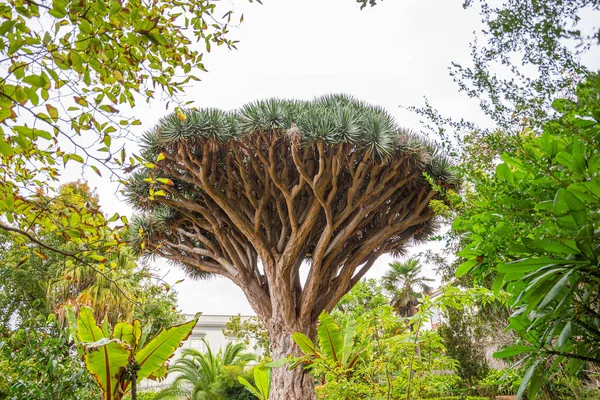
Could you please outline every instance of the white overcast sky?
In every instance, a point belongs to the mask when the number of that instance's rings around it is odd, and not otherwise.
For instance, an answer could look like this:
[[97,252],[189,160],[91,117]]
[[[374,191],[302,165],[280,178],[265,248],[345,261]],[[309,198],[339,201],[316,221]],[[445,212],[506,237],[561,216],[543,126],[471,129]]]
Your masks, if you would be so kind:
[[[452,61],[469,63],[469,45],[480,26],[477,10],[462,10],[462,0],[385,0],[375,7],[359,11],[359,5],[352,0],[264,0],[262,5],[241,0],[233,3],[237,12],[245,12],[244,22],[231,32],[240,42],[237,50],[215,49],[203,59],[209,72],[201,75],[202,81],[195,84],[187,91],[188,98],[195,101],[195,106],[207,106],[231,109],[260,98],[279,97],[308,99],[327,93],[346,93],[371,103],[383,106],[396,117],[399,124],[416,130],[420,129],[419,118],[399,106],[422,105],[424,95],[446,114],[478,119],[478,103],[457,92],[457,87],[448,74],[448,67]],[[206,314],[254,314],[240,289],[224,278],[215,278],[207,281],[185,281],[177,286],[180,308],[187,313],[202,312]],[[115,194],[115,187],[91,174],[85,174],[92,186],[97,188],[104,211],[109,215],[115,212],[131,214],[131,210]],[[134,111],[143,123],[139,133],[153,125],[165,112],[165,104],[157,102],[148,107],[142,104]],[[185,277],[180,271],[159,260],[156,264],[164,274],[168,271],[166,279],[170,284]],[[382,256],[367,276],[378,277],[384,273],[391,258]],[[72,181],[80,171],[68,171],[65,175]],[[433,276],[433,271],[427,271],[427,275]]]

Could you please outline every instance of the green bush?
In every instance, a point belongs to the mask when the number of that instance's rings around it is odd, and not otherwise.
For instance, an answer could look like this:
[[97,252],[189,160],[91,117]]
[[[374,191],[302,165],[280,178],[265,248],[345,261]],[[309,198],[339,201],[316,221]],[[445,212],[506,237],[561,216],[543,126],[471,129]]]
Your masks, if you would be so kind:
[[514,369],[510,370],[489,370],[487,376],[476,383],[477,393],[481,395],[493,397],[499,395],[511,395],[516,394],[522,381],[522,371]]
[[440,397],[423,399],[423,398],[418,400],[489,400],[489,398],[487,397],[473,396],[450,396],[448,397]]
[[591,385],[586,385],[584,381],[576,377],[557,374],[540,390],[539,400],[596,400],[600,399],[600,390],[598,387]]
[[[152,390],[146,390],[144,391],[138,391],[137,396],[137,400],[153,400],[157,392]],[[125,396],[124,400],[131,400],[131,394]]]
[[253,368],[248,370],[240,366],[223,366],[212,387],[212,391],[218,396],[223,399],[232,400],[257,400],[238,380],[238,377],[242,377],[253,384],[254,384],[253,373]]
[[422,380],[417,382],[418,396],[425,398],[434,398],[442,396],[457,396],[465,391],[463,380],[456,374],[432,374]]

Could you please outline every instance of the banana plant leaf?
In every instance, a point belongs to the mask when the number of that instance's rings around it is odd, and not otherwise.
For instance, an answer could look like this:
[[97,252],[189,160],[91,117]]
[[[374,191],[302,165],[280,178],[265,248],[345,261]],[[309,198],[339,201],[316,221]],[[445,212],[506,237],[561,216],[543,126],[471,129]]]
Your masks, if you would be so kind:
[[101,389],[103,394],[102,400],[121,400],[128,390],[132,379],[126,371],[128,366],[136,364],[139,369],[136,380],[147,378],[159,379],[167,375],[167,362],[174,354],[177,348],[187,339],[198,320],[199,313],[192,321],[163,330],[143,347],[141,346],[145,340],[144,330],[139,320],[135,320],[132,324],[125,322],[119,322],[112,329],[106,321],[99,327],[94,317],[92,309],[88,307],[82,307],[76,320],[72,309],[67,311],[71,332],[85,363],[86,369],[90,372]]
[[320,323],[318,327],[318,333],[321,350],[329,357],[333,359],[336,363],[340,363],[344,349],[343,337],[338,326],[330,315],[326,313],[322,313],[319,317]]
[[135,355],[135,359],[139,366],[138,379],[143,379],[148,377],[155,372],[159,371],[164,364],[172,357],[178,347],[188,338],[197,322],[198,316],[193,320],[183,324],[171,327],[167,330],[163,328],[160,333],[151,340],[141,349]]

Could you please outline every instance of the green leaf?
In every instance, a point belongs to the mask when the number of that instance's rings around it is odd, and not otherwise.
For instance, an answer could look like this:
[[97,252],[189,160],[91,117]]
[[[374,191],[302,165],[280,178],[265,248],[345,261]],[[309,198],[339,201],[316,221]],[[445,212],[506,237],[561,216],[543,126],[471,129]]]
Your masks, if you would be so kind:
[[346,367],[347,365],[353,350],[354,337],[356,332],[356,327],[354,321],[351,317],[346,317],[343,321],[341,326],[342,342],[342,357],[341,362],[342,366]]
[[477,260],[469,260],[460,264],[455,273],[455,275],[457,278],[462,276],[468,272],[479,263],[478,262]]
[[269,396],[271,379],[271,369],[267,368],[255,367],[254,372],[254,378],[256,387],[258,391],[261,395],[261,399],[268,400]]
[[91,254],[90,257],[91,258],[101,263],[105,263],[107,261],[106,257],[96,254]]
[[96,166],[92,165],[90,166],[95,173],[101,177],[102,175],[100,171]]
[[23,82],[28,84],[32,86],[32,87],[41,88],[45,87],[47,83],[43,76],[39,75],[29,75],[23,78]]
[[82,344],[87,348],[84,357],[86,368],[92,375],[104,393],[108,394],[107,398],[111,398],[116,391],[117,383],[116,374],[128,364],[129,353],[123,344],[115,341],[108,340],[104,335],[93,316],[93,310],[89,307],[85,306],[80,309],[77,321],[77,336]]
[[507,164],[503,163],[504,164],[499,164],[496,168],[496,177],[501,180],[503,180],[510,183],[514,183],[514,178],[512,172],[510,168]]
[[92,308],[85,306],[79,310],[77,322],[77,329],[79,341],[83,343],[90,343],[97,342],[104,337],[102,330],[98,326],[94,317]]
[[172,186],[174,185],[172,181],[170,179],[166,178],[157,178],[156,181],[167,185]]
[[244,378],[240,376],[238,376],[238,381],[251,393],[259,399],[262,400],[269,400],[264,398],[260,392],[251,384]]
[[318,352],[312,340],[302,333],[296,332],[291,335],[294,341],[306,355],[318,355]]
[[51,119],[55,122],[57,122],[59,116],[58,111],[55,107],[50,104],[46,103],[45,106]]
[[532,257],[530,258],[525,258],[507,263],[503,263],[499,264],[497,268],[498,272],[505,273],[526,273],[530,272],[535,271],[543,267],[553,265],[559,265],[570,264],[574,262],[572,261],[561,259],[553,259],[546,257]]
[[569,277],[574,270],[572,269],[568,272],[560,279],[555,284],[546,295],[539,305],[539,309],[542,309],[552,301],[565,287]]
[[520,354],[525,353],[532,352],[537,349],[531,346],[514,345],[493,353],[493,357],[501,359],[513,357]]
[[104,393],[108,394],[107,399],[112,398],[118,389],[118,383],[116,376],[120,371],[128,365],[129,356],[129,352],[123,343],[105,338],[96,343],[90,343],[84,356],[84,361],[86,368],[92,375]]
[[134,331],[134,326],[126,322],[120,322],[115,325],[113,331],[112,338],[117,339],[126,343],[130,345],[132,348],[135,347],[139,338],[139,334],[136,338]]
[[339,327],[328,313],[324,312],[319,317],[318,335],[320,340],[320,347],[324,354],[333,359],[336,363],[340,363],[340,359],[343,348],[343,339]]
[[522,397],[528,384],[532,377],[537,367],[537,363],[533,363],[527,370],[524,375],[520,386],[516,396],[517,400],[520,400]]
[[171,327],[167,331],[163,328],[160,333],[135,354],[135,359],[140,368],[138,372],[138,379],[141,380],[148,377],[160,368],[168,360],[187,338],[190,335],[193,328],[197,323],[199,314],[192,320],[183,324]]
[[573,230],[577,230],[584,226],[587,221],[587,214],[585,206],[578,198],[578,197],[567,189],[562,188],[557,191],[554,201],[554,213],[560,225],[567,229]]
[[5,156],[11,156],[14,154],[14,150],[12,148],[9,143],[5,142],[3,138],[1,136],[0,138],[0,154],[4,155]]
[[557,347],[561,347],[565,345],[569,338],[571,337],[572,327],[571,321],[569,320],[565,325],[557,341]]

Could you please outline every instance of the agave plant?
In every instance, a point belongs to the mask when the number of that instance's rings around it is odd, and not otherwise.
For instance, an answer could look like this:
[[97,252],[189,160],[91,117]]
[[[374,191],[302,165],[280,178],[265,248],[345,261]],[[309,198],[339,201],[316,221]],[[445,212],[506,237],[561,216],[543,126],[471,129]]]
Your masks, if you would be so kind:
[[192,320],[186,323],[161,330],[152,340],[147,338],[148,326],[143,327],[138,319],[131,324],[126,322],[119,322],[112,329],[105,318],[101,328],[94,318],[93,311],[90,307],[84,306],[79,311],[77,319],[72,309],[67,312],[68,320],[72,335],[84,360],[87,370],[91,373],[102,392],[102,400],[121,400],[130,389],[134,400],[136,393],[136,381],[147,378],[157,380],[164,378],[167,372],[167,362],[173,355],[175,351],[187,338],[198,321],[199,314]]
[[220,400],[214,389],[213,385],[224,367],[233,366],[245,367],[250,362],[256,359],[255,354],[245,353],[245,345],[241,343],[228,343],[224,350],[219,350],[216,354],[212,351],[207,341],[203,340],[207,350],[203,353],[194,349],[185,349],[180,359],[175,362],[169,371],[177,374],[172,386],[157,393],[154,400]]

